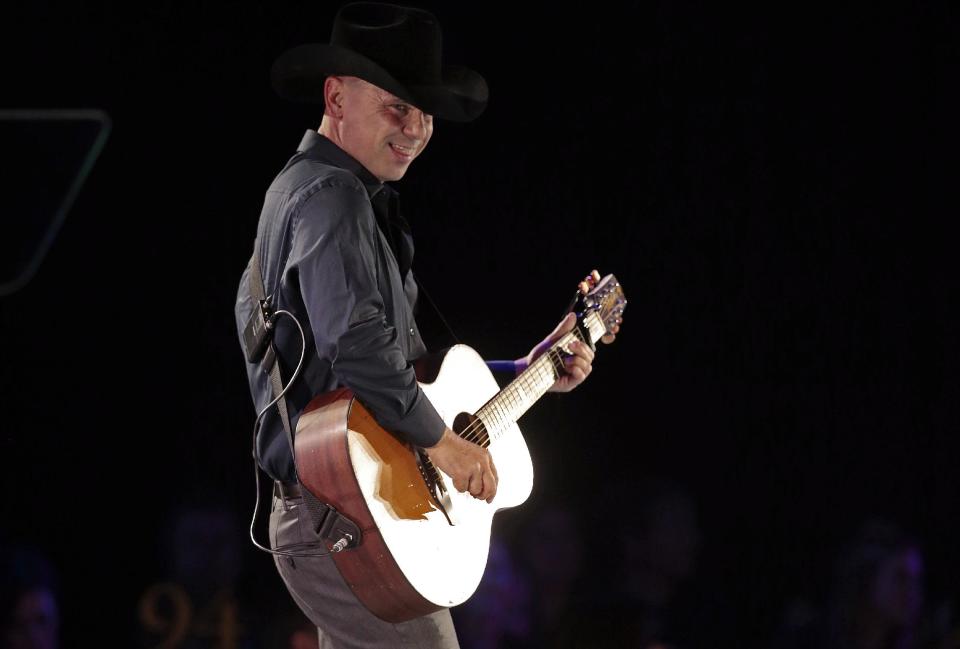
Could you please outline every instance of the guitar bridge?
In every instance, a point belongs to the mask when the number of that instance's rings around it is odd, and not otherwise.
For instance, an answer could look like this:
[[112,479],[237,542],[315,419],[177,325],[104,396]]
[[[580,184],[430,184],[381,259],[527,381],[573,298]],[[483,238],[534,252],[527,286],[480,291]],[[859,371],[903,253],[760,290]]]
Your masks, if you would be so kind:
[[449,502],[449,496],[436,467],[429,458],[423,452],[418,450],[415,455],[416,455],[418,467],[422,477],[435,504],[445,517],[449,525],[453,526],[454,523],[443,501],[446,500]]

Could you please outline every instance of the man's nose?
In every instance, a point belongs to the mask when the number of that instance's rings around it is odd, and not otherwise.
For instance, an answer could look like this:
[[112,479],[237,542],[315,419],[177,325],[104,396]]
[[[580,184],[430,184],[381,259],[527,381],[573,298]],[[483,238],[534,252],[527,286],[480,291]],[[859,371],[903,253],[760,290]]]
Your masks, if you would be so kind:
[[411,138],[420,141],[424,140],[427,129],[427,122],[428,118],[424,112],[418,109],[413,109],[407,116],[405,121],[403,130],[406,135]]

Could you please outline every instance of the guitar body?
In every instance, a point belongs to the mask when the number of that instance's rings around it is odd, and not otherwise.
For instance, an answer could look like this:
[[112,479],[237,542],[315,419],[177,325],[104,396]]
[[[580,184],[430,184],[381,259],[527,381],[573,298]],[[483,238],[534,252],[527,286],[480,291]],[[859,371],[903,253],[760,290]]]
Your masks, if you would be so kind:
[[[373,613],[388,622],[400,622],[464,602],[476,590],[485,570],[493,516],[498,510],[522,504],[531,493],[533,476],[532,462],[525,442],[515,422],[498,433],[488,446],[499,476],[497,495],[491,504],[455,490],[449,477],[438,471],[447,492],[439,502],[433,497],[411,446],[378,425],[372,416],[346,388],[315,397],[301,415],[295,437],[297,469],[302,485],[321,501],[326,502],[357,523],[363,533],[359,546],[332,555],[337,567],[360,601]],[[481,357],[468,346],[457,345],[446,352],[435,375],[419,385],[448,426],[456,430],[455,419],[463,413],[474,413],[499,392],[499,387]]]
[[618,281],[610,274],[601,280],[595,272],[592,291],[588,282],[582,282],[576,327],[560,336],[501,391],[480,355],[463,344],[449,349],[438,363],[429,358],[417,364],[419,385],[447,425],[463,438],[489,449],[499,477],[495,499],[490,504],[456,490],[450,479],[427,460],[421,466],[416,449],[381,427],[347,388],[316,396],[301,413],[295,437],[296,470],[302,486],[319,501],[329,504],[360,528],[359,544],[339,527],[330,544],[347,545],[347,549],[331,554],[340,572],[361,603],[382,620],[397,623],[464,602],[477,589],[486,565],[492,520],[498,510],[523,504],[532,490],[533,470],[528,448],[515,422],[564,374],[564,358],[573,342],[591,344],[614,331],[627,303]]

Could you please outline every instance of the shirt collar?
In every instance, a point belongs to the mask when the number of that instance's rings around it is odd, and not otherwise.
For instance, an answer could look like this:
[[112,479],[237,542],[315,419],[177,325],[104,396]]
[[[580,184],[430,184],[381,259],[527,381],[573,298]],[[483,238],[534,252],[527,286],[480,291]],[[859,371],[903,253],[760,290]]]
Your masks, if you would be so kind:
[[396,193],[393,188],[383,183],[377,178],[358,161],[328,138],[314,130],[307,130],[301,141],[297,151],[312,159],[322,160],[352,172],[363,182],[368,194],[372,198],[382,190],[386,190],[390,194]]

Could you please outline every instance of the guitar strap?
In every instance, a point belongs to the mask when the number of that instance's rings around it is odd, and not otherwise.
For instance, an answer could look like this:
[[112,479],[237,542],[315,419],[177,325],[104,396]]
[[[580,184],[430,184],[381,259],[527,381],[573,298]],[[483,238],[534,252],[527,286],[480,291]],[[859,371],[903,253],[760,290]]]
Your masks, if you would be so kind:
[[[302,487],[301,494],[309,516],[312,529],[316,535],[332,544],[332,551],[337,552],[354,547],[359,544],[361,536],[360,529],[353,521],[342,514],[332,506],[319,500],[309,489]],[[260,365],[270,376],[273,398],[277,399],[284,388],[276,352],[271,339]],[[259,240],[255,246],[251,262],[250,285],[250,293],[258,309],[267,301],[258,255]],[[302,484],[296,466],[294,436],[285,396],[277,400],[280,418],[289,443],[291,457],[298,480]]]
[[[273,399],[277,397],[283,389],[283,383],[273,344],[271,340],[260,366],[270,375]],[[256,246],[251,261],[250,292],[256,304],[262,304],[266,299],[265,291]],[[294,451],[294,445],[293,434],[285,397],[281,398],[277,403],[282,425],[287,436],[292,458]]]

